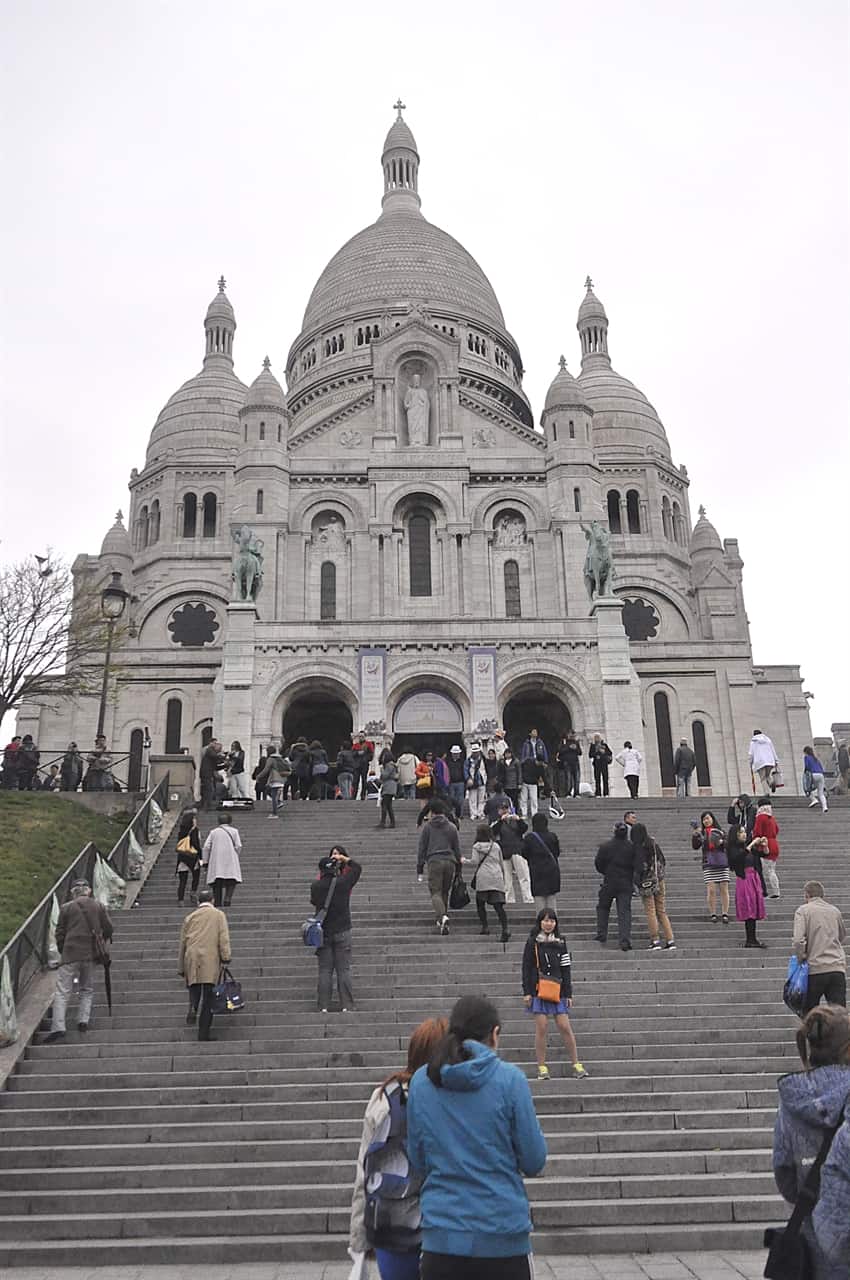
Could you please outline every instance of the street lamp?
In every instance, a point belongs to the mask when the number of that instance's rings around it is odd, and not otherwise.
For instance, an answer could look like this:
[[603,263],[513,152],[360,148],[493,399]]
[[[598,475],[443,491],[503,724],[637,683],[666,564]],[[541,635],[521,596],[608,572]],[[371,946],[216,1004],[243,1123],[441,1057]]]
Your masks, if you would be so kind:
[[96,736],[101,738],[104,730],[109,673],[115,624],[122,617],[130,594],[123,588],[120,571],[112,571],[111,580],[102,590],[100,600],[101,611],[107,622],[107,639]]

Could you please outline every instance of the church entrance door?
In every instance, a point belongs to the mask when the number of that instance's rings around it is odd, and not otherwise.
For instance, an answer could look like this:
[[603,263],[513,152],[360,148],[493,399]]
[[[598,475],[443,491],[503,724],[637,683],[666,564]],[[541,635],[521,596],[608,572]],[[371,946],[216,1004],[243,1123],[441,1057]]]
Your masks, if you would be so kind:
[[407,751],[413,751],[421,760],[429,750],[436,756],[444,753],[455,743],[463,746],[463,723],[461,711],[453,699],[438,690],[424,689],[407,695],[397,706],[393,718],[393,736],[392,749],[396,756]]
[[342,698],[316,691],[297,695],[288,706],[283,717],[282,730],[284,742],[289,746],[300,737],[309,743],[317,739],[327,751],[331,766],[335,765],[336,755],[343,742],[351,737],[353,728],[351,711]]
[[517,755],[531,728],[536,727],[551,756],[562,736],[572,729],[572,719],[569,709],[564,702],[541,682],[539,687],[529,686],[511,697],[505,705],[503,713],[503,724],[506,738],[512,749]]

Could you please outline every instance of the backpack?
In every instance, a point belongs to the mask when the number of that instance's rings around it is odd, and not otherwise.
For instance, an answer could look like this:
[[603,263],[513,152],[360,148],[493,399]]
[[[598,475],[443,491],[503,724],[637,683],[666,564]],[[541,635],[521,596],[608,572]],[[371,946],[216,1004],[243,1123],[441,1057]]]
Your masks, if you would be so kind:
[[405,1253],[417,1253],[421,1244],[421,1212],[419,1198],[422,1180],[411,1168],[406,1149],[407,1123],[407,1094],[400,1082],[394,1082],[382,1090],[389,1107],[389,1113],[377,1130],[363,1160],[365,1201],[364,1224],[370,1247]]

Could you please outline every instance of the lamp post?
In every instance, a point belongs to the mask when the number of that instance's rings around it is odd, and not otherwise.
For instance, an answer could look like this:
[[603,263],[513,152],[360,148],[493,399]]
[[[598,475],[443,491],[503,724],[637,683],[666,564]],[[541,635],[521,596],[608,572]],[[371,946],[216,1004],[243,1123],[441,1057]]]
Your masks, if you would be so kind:
[[104,729],[110,665],[115,624],[122,617],[130,594],[123,587],[120,572],[112,571],[111,580],[102,590],[100,600],[101,611],[107,622],[107,639],[104,662],[103,676],[98,717],[96,736],[102,737]]

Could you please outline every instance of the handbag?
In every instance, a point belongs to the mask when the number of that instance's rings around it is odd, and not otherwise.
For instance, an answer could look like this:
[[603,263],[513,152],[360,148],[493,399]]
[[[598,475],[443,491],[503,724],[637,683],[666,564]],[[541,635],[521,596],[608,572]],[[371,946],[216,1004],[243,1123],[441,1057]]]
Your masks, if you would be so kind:
[[324,939],[323,932],[323,923],[332,900],[338,877],[333,877],[324,904],[320,910],[306,919],[301,926],[302,940],[306,946],[317,950],[323,946]]
[[451,887],[449,897],[449,906],[451,910],[461,910],[467,906],[471,900],[466,884],[463,878],[462,872],[458,869],[455,874]]
[[476,889],[478,873],[485,862],[491,853],[495,842],[491,841],[486,854],[481,860],[476,868],[475,872],[471,878],[470,883],[470,887],[474,892]]
[[796,955],[792,955],[789,960],[787,975],[783,990],[783,1001],[789,1009],[802,1018],[808,989],[809,969],[807,961],[800,962]]
[[329,770],[328,764],[322,761],[317,761],[312,768],[312,772],[314,776],[323,776],[327,774]]
[[817,1156],[797,1196],[792,1213],[785,1228],[767,1228],[764,1233],[764,1245],[769,1250],[764,1272],[765,1280],[815,1280],[815,1270],[810,1248],[801,1231],[804,1222],[816,1205],[820,1189],[820,1171],[827,1157],[834,1138],[843,1121],[843,1116],[838,1124],[826,1133]]
[[535,942],[535,960],[538,970],[537,993],[538,998],[546,1002],[559,1003],[561,999],[561,980],[545,977],[540,972],[538,947]]
[[235,980],[227,967],[223,966],[220,971],[219,978],[213,989],[211,1001],[211,1013],[216,1014],[223,1014],[241,1011],[244,1007],[244,1002],[241,983]]
[[177,842],[176,848],[176,852],[181,853],[193,853],[195,852],[193,848],[190,835],[186,835]]

